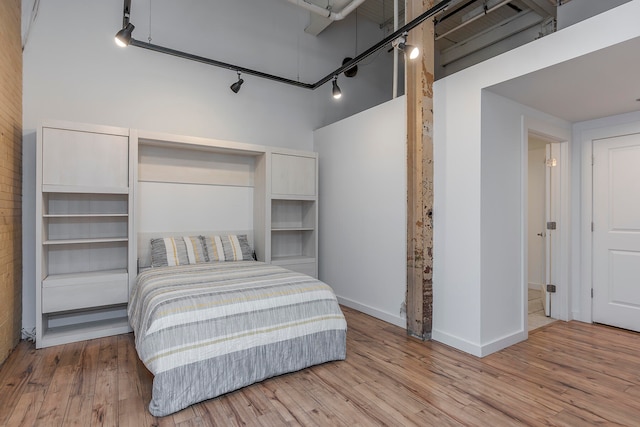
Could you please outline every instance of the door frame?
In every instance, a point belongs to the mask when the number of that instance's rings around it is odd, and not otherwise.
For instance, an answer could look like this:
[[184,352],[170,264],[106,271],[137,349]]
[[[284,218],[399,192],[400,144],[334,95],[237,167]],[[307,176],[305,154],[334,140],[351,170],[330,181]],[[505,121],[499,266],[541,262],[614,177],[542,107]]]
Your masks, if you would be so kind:
[[570,199],[569,142],[571,138],[571,130],[559,127],[547,122],[530,117],[522,116],[522,128],[521,145],[522,149],[521,208],[521,240],[522,244],[521,251],[522,269],[521,276],[523,325],[528,336],[528,300],[527,296],[528,282],[528,238],[527,234],[528,216],[528,188],[527,184],[528,170],[528,136],[531,132],[549,140],[560,143],[559,178],[558,192],[557,221],[559,225],[554,241],[554,247],[559,248],[552,253],[552,263],[557,267],[554,272],[554,281],[557,286],[557,293],[552,296],[551,317],[562,320],[569,320],[570,294],[570,250]]
[[580,262],[581,268],[580,272],[581,282],[579,298],[579,311],[573,314],[574,319],[589,323],[593,323],[592,299],[591,295],[593,284],[593,238],[591,226],[593,219],[593,146],[598,140],[608,138],[632,134],[640,133],[640,122],[636,121],[631,123],[611,124],[604,127],[582,131],[579,141],[582,149],[581,168],[581,212],[580,217],[581,223],[580,227],[581,247]]

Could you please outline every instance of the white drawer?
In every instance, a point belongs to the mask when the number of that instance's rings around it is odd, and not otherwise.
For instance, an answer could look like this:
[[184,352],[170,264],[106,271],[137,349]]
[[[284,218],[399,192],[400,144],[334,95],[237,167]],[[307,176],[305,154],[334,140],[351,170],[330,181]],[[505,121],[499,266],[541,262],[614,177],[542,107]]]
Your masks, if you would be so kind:
[[128,279],[119,277],[106,280],[77,284],[43,287],[42,292],[42,312],[47,313],[79,309],[103,306],[126,303],[128,302]]

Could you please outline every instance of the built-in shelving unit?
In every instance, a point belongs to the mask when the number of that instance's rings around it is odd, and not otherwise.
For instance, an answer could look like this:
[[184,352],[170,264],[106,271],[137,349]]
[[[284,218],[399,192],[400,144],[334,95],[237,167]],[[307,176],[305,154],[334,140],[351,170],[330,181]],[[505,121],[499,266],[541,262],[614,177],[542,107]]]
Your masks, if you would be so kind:
[[132,200],[129,183],[129,147],[128,129],[54,122],[46,122],[38,130],[37,160],[36,239],[37,314],[36,325],[36,345],[39,348],[130,331],[125,310],[129,293],[129,237],[131,232]]
[[274,152],[270,154],[271,160],[271,187],[268,196],[268,204],[270,204],[270,226],[268,231],[270,243],[270,262],[283,267],[317,277],[317,158],[314,153],[306,153]]
[[[208,139],[101,126],[52,122],[46,122],[38,130],[37,160],[36,237],[36,344],[38,348],[126,332],[130,331],[126,310],[130,289],[137,275],[138,233],[241,230],[253,231],[253,243],[258,259],[317,277],[318,254],[317,157],[315,153]],[[185,208],[196,203],[197,209]]]

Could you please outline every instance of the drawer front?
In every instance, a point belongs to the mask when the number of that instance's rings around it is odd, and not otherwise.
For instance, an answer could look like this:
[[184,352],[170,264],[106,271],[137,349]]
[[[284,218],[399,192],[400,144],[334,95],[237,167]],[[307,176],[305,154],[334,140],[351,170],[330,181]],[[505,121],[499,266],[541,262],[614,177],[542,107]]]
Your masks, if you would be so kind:
[[42,312],[47,313],[79,309],[126,303],[128,302],[128,284],[126,279],[118,279],[114,280],[64,286],[46,287],[42,289]]
[[317,277],[316,267],[316,263],[299,263],[295,264],[277,264],[280,266],[287,269],[304,274],[311,276],[315,278]]

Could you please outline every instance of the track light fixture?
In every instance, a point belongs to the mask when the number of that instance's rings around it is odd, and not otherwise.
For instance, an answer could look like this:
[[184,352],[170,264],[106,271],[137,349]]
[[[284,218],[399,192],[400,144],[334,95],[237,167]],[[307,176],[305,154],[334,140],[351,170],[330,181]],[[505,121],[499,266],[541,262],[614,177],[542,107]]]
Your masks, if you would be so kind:
[[342,95],[341,91],[337,83],[337,81],[338,75],[334,76],[332,83],[332,95],[335,100],[340,99]]
[[118,46],[125,47],[129,45],[131,41],[132,35],[132,31],[134,30],[135,26],[129,22],[126,26],[116,33],[115,37],[115,41]]
[[[327,83],[333,79],[333,98],[339,98],[341,93],[336,81],[338,75],[344,72],[348,78],[351,73],[355,74],[355,67],[361,62],[381,49],[385,48],[391,44],[393,48],[401,49],[408,53],[410,59],[415,58],[420,51],[405,43],[408,32],[446,8],[456,0],[441,0],[435,5],[364,51],[334,70],[314,83],[307,83],[275,75],[204,57],[158,45],[137,40],[131,36],[134,26],[129,23],[132,0],[124,0],[122,29],[115,35],[119,45],[124,46],[129,45],[157,52],[230,70],[234,70],[262,78],[306,89],[314,90]],[[231,89],[237,93],[243,81],[239,78],[238,82],[232,85]]]
[[402,36],[397,39],[392,43],[393,47],[394,47],[403,52],[407,55],[410,60],[414,60],[420,55],[420,51],[418,47],[405,43],[408,35],[406,31]]
[[237,72],[238,76],[238,81],[234,83],[230,86],[230,88],[234,93],[238,93],[244,81],[241,77],[241,73],[239,71]]

